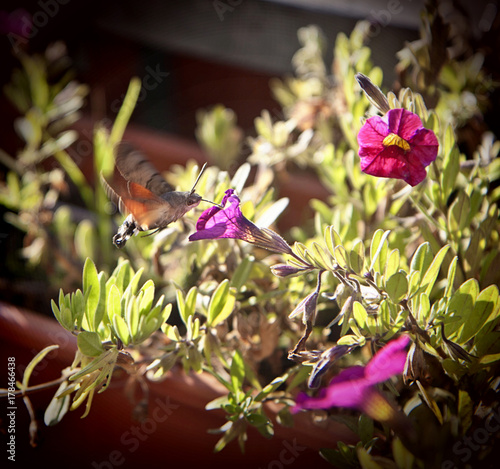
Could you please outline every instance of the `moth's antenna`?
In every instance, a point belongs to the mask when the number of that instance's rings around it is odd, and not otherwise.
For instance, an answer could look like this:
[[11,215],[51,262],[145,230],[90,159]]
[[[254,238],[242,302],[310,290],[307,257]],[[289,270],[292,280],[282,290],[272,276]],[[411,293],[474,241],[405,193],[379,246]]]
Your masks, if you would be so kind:
[[190,193],[191,194],[193,194],[195,190],[196,186],[199,181],[207,165],[207,163],[205,163],[200,171],[200,172],[196,180]]

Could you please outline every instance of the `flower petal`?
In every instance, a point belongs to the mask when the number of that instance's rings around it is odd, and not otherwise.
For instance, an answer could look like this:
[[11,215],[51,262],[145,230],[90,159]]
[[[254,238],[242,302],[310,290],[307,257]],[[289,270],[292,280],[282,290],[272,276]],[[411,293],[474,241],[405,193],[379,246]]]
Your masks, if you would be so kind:
[[[238,237],[238,220],[244,218],[239,207],[240,200],[234,193],[233,189],[227,190],[222,202],[223,209],[217,206],[211,207],[203,212],[199,218],[196,225],[197,232],[189,237],[190,241],[205,239],[229,238]],[[229,200],[229,207],[224,207]]]
[[367,157],[361,160],[361,168],[363,172],[374,176],[401,179],[407,180],[410,176],[410,170],[404,150],[397,146],[391,145],[392,146],[384,147],[378,154]]
[[366,366],[366,378],[369,382],[371,384],[382,382],[393,376],[403,372],[407,355],[407,346],[409,345],[410,339],[406,336],[402,336],[397,339],[390,342],[381,349],[380,349]]
[[386,122],[379,116],[375,116],[368,119],[360,130],[357,136],[358,143],[360,148],[359,153],[360,157],[369,155],[371,151],[379,151],[383,149],[383,139],[390,133]]
[[416,159],[425,166],[427,166],[435,160],[437,156],[439,145],[437,138],[433,131],[423,128],[416,130],[414,136],[409,141],[412,148],[411,157]]
[[423,127],[421,120],[418,115],[404,109],[392,109],[387,113],[386,117],[388,120],[389,131],[398,135],[402,138],[406,140],[410,139],[417,130]]
[[365,367],[361,366],[354,366],[344,370],[332,380],[326,390],[322,390],[317,397],[311,397],[301,393],[296,400],[296,404],[292,410],[295,413],[302,409],[325,409],[333,407],[338,407],[361,408],[365,391],[367,387],[371,387],[371,384],[367,383],[364,375]]

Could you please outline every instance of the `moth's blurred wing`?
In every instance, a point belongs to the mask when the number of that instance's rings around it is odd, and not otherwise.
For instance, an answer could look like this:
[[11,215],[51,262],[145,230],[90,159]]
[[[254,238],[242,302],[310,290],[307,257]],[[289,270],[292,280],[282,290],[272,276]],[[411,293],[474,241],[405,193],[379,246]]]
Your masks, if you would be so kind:
[[145,188],[133,182],[128,182],[126,190],[118,190],[111,186],[101,174],[101,182],[108,196],[118,207],[120,212],[125,215],[131,214],[136,222],[144,232],[157,227],[157,222],[163,219],[165,212],[170,209],[170,205],[164,200]]
[[152,192],[155,195],[160,196],[174,190],[164,179],[156,169],[146,158],[142,153],[134,149],[133,146],[126,142],[122,142],[116,146],[115,156],[116,167],[125,180],[136,183]]
[[163,199],[159,197],[144,187],[133,182],[127,183],[129,197],[122,196],[121,199],[128,212],[132,214],[140,227],[145,231],[159,227],[158,223],[164,219],[167,211],[171,210],[171,206]]
[[129,213],[123,203],[122,198],[119,194],[119,192],[123,193],[123,190],[115,190],[111,185],[104,177],[101,173],[101,183],[108,197],[118,208],[120,212],[125,215],[128,215]]

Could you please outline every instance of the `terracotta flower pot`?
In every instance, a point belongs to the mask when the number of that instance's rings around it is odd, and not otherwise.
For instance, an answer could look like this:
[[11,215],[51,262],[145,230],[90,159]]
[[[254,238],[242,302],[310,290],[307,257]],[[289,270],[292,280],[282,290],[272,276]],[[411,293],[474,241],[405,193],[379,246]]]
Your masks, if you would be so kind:
[[[43,414],[56,388],[30,395],[39,420],[40,440],[36,448],[30,448],[28,434],[29,418],[21,398],[17,396],[15,409],[16,467],[51,466],[79,468],[131,468],[162,464],[172,467],[216,466],[220,468],[233,467],[235,463],[241,468],[255,468],[304,467],[311,463],[316,467],[331,467],[317,454],[321,447],[335,447],[337,440],[352,442],[356,437],[344,427],[328,420],[322,425],[314,424],[308,414],[296,414],[294,428],[286,428],[276,424],[274,437],[268,441],[255,431],[250,431],[244,455],[234,441],[221,452],[214,455],[213,448],[220,435],[208,434],[207,430],[220,427],[226,420],[221,412],[205,410],[205,405],[214,398],[225,394],[225,389],[211,376],[205,373],[187,375],[176,367],[163,382],[149,383],[148,416],[143,422],[132,420],[133,407],[125,393],[126,376],[116,372],[109,389],[95,396],[89,416],[82,420],[83,408],[69,412],[57,426],[47,427],[43,424]],[[21,380],[24,368],[36,353],[48,345],[59,344],[60,348],[48,355],[33,373],[30,386],[59,378],[61,370],[72,362],[76,348],[76,339],[52,319],[0,302],[0,347],[7,372],[7,357],[14,357],[16,366],[16,379]],[[279,409],[270,407],[266,409],[270,416]],[[0,386],[6,387],[6,372]]]

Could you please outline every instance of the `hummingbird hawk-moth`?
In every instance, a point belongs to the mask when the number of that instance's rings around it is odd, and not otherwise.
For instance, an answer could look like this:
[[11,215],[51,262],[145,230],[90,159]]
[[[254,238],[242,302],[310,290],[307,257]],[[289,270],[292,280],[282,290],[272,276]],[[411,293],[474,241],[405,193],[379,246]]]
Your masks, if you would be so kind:
[[165,180],[141,152],[137,151],[129,143],[120,143],[116,148],[115,163],[117,168],[127,186],[119,190],[112,187],[101,174],[102,184],[108,196],[117,206],[120,212],[128,215],[113,237],[113,242],[117,248],[122,248],[131,236],[135,235],[142,231],[156,230],[153,233],[164,229],[171,223],[179,219],[196,206],[203,200],[201,196],[195,193],[195,188],[205,168],[206,163],[203,167],[191,190],[186,192],[176,191]]

